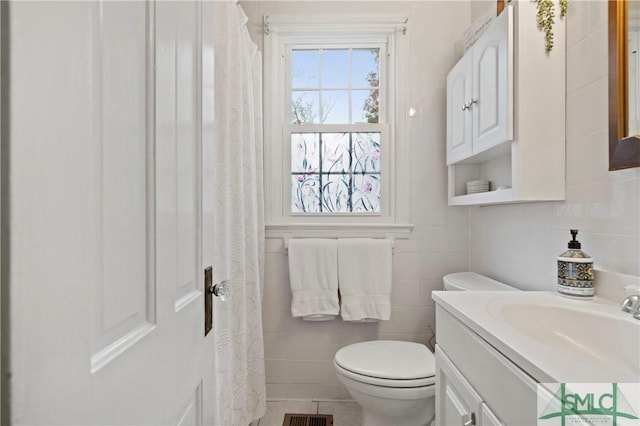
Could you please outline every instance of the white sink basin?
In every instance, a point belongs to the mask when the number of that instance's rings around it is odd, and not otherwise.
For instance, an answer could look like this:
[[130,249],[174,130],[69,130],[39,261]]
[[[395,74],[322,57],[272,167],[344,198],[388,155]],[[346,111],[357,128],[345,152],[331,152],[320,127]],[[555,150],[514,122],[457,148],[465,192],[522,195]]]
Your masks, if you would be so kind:
[[602,299],[590,301],[568,299],[550,292],[450,292],[434,292],[434,298],[440,306],[450,312],[493,346],[541,383],[548,382],[581,383],[640,382],[640,322],[627,313],[621,312],[617,305]]
[[550,305],[513,303],[503,306],[500,313],[510,327],[514,328],[536,341],[549,347],[549,350],[561,351],[568,356],[585,363],[592,364],[594,368],[618,370],[622,374],[634,377],[640,377],[640,324],[633,323],[620,316],[607,315],[601,312],[590,312]]

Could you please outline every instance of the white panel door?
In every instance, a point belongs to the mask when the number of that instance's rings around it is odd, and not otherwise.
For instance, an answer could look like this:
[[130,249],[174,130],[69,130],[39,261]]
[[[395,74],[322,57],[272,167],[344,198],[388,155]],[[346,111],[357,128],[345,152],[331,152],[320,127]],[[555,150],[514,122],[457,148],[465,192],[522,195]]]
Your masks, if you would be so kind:
[[203,128],[202,105],[212,105],[212,91],[201,88],[211,86],[213,59],[210,35],[212,18],[201,19],[204,6],[198,2],[11,2],[9,9],[9,68],[10,72],[9,159],[9,215],[9,276],[11,304],[11,424],[203,424],[209,416],[202,395],[213,375],[212,357],[206,357],[203,327],[203,270],[212,260],[203,254],[203,227],[208,228],[207,238],[213,238],[204,208],[207,203],[203,171],[212,172],[202,160],[204,151],[211,152],[211,128]]
[[473,47],[472,57],[473,77],[473,93],[471,110],[473,114],[473,138],[474,142],[473,151],[474,155],[505,141],[513,139],[513,7],[507,7],[478,40]]
[[469,102],[472,96],[472,70],[471,55],[466,55],[452,68],[447,77],[447,166],[472,155],[472,114]]

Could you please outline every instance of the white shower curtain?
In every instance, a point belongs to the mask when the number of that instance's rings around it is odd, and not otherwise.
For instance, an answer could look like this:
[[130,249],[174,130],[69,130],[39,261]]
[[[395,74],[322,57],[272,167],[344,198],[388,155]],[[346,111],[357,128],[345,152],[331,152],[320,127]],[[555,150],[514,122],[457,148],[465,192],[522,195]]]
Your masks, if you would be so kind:
[[215,424],[221,426],[247,425],[264,414],[266,406],[265,376],[261,300],[264,257],[264,242],[262,136],[262,74],[261,57],[246,28],[247,17],[235,1],[214,1],[215,41],[215,194],[215,248],[214,261],[217,279],[230,279],[232,293],[227,302],[216,301],[214,309],[214,332],[216,343],[215,365],[216,379]]

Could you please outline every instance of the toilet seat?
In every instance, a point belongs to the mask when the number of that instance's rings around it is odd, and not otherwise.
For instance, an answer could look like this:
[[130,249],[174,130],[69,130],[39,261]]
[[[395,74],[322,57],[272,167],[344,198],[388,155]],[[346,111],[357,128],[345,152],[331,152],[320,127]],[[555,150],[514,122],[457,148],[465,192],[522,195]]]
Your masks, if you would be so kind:
[[431,386],[435,385],[435,375],[430,377],[418,379],[400,379],[396,380],[392,379],[384,379],[358,374],[343,368],[334,362],[334,365],[338,374],[361,383],[374,386],[390,388],[415,388]]
[[371,385],[395,388],[413,388],[433,385],[435,381],[435,358],[426,346],[418,343],[398,341],[370,341],[349,345],[339,350],[335,355],[334,362],[337,372],[353,380]]

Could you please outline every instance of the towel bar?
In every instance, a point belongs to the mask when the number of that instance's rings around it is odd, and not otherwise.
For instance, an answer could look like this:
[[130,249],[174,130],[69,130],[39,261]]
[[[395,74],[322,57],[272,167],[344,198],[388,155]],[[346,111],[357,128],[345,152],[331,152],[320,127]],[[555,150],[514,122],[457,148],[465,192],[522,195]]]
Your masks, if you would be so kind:
[[[285,235],[281,238],[283,239],[285,254],[289,252],[288,251],[289,241],[295,237],[287,235]],[[391,241],[392,255],[394,252],[395,242],[395,238],[379,237],[364,237],[362,238],[383,239],[388,239]],[[311,238],[318,238],[316,237],[308,237]],[[306,238],[304,237],[299,237],[302,238]],[[336,239],[338,238],[333,238]]]

